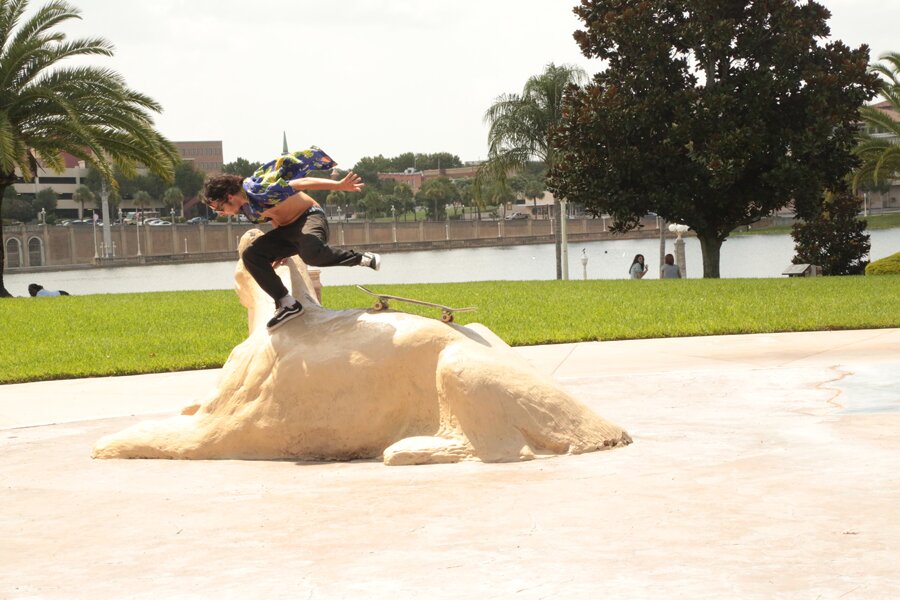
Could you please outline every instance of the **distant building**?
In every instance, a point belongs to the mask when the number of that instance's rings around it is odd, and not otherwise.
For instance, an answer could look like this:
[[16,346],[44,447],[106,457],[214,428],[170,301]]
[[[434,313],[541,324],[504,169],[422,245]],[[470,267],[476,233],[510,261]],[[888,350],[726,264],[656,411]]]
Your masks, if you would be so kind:
[[174,144],[181,154],[184,160],[192,162],[195,169],[207,175],[220,174],[224,165],[222,140],[216,140],[214,141],[175,141]]
[[[81,206],[72,199],[74,191],[86,181],[88,170],[87,165],[76,157],[66,153],[61,153],[65,167],[62,173],[57,173],[47,167],[39,166],[34,182],[25,182],[17,169],[18,180],[14,185],[16,192],[23,197],[32,198],[41,190],[52,188],[58,197],[56,215],[65,218],[84,218],[90,216],[93,206],[84,206],[86,215],[80,213]],[[223,165],[222,141],[191,141],[173,142],[185,161],[191,162],[195,169],[207,175],[221,173]],[[121,205],[122,210],[134,210],[135,206],[130,199],[124,199]],[[161,199],[155,199],[153,205],[147,208],[162,208]]]
[[469,164],[462,167],[434,169],[419,171],[409,168],[402,172],[398,173],[378,173],[378,178],[382,180],[391,180],[408,185],[414,193],[418,193],[423,184],[426,180],[441,177],[446,177],[452,180],[457,179],[473,178],[477,174],[480,164]]

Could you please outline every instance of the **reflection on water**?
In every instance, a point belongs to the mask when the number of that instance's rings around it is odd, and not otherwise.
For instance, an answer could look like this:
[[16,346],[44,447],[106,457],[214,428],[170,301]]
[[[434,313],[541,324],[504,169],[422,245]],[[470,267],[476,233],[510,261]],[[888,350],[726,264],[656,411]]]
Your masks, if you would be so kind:
[[[535,245],[409,252],[385,254],[382,269],[377,273],[362,267],[335,267],[322,269],[323,286],[388,283],[428,283],[497,280],[551,280],[555,278],[554,245]],[[113,293],[210,289],[230,289],[233,284],[234,261],[222,262],[90,269],[5,275],[6,288],[14,295],[27,296],[27,285],[35,281],[50,289],[63,289],[73,294]],[[657,278],[659,265],[659,240],[643,239],[569,244],[569,275],[571,279],[583,279],[581,256],[587,256],[587,279],[625,279],[634,254],[644,254],[651,269],[646,278]],[[720,271],[723,278],[779,277],[793,255],[793,239],[788,235],[754,235],[729,238],[722,246]],[[871,231],[873,261],[900,250],[900,229]],[[687,277],[696,278],[702,276],[702,262],[699,244],[695,238],[686,238]],[[673,240],[667,239],[666,252],[673,253]]]

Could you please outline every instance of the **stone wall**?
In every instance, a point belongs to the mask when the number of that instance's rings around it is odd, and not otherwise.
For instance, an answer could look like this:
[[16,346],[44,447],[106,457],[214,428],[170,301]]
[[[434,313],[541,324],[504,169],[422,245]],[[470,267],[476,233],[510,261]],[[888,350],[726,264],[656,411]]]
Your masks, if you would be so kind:
[[[144,226],[124,225],[111,226],[111,248],[105,253],[102,228],[86,225],[65,227],[37,225],[7,226],[3,228],[3,239],[6,251],[5,268],[10,271],[40,267],[63,267],[72,265],[182,261],[220,260],[236,252],[238,240],[252,225],[216,223],[207,225]],[[330,222],[330,241],[331,245],[371,249],[380,251],[541,243],[552,241],[556,224],[548,220],[523,219],[508,221],[452,220],[441,222],[428,221],[387,223],[343,222]],[[571,219],[567,222],[569,238],[574,241],[610,239],[606,221],[599,219]],[[643,230],[619,237],[644,237],[658,235],[656,221],[648,218]]]

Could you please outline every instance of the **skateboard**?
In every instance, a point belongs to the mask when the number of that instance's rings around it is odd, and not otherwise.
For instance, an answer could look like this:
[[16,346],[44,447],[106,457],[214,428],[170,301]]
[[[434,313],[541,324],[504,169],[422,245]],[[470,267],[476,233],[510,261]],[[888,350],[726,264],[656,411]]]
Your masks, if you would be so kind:
[[453,312],[468,312],[477,310],[477,307],[454,308],[434,303],[397,296],[378,293],[372,291],[360,285],[356,285],[359,290],[376,298],[373,308],[376,311],[381,311],[389,308],[389,301],[396,301],[437,308],[441,310],[441,321],[445,323],[452,323],[454,319]]

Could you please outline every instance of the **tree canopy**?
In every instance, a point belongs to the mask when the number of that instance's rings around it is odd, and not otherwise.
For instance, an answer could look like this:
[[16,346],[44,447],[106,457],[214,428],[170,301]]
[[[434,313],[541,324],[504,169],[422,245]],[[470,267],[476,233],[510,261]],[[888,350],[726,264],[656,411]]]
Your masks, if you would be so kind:
[[[60,0],[54,0],[30,10],[28,0],[0,0],[0,192],[17,180],[17,168],[25,180],[32,180],[38,164],[58,172],[64,169],[63,152],[68,153],[92,165],[109,181],[116,166],[126,173],[132,173],[140,164],[165,178],[170,178],[180,158],[176,147],[155,129],[151,113],[161,111],[161,106],[151,98],[127,87],[123,78],[111,69],[82,65],[84,57],[113,55],[112,44],[101,38],[68,39],[57,27],[80,16],[77,9]],[[3,245],[0,243],[0,296],[9,296],[2,279]]]
[[773,0],[767,2],[687,0],[583,0],[575,10],[585,27],[574,35],[584,55],[605,61],[607,67],[582,89],[571,89],[565,99],[563,123],[552,140],[559,153],[549,185],[556,194],[583,203],[593,214],[610,213],[619,232],[637,227],[641,216],[653,211],[667,221],[687,224],[697,233],[703,253],[704,277],[719,277],[720,246],[734,228],[753,222],[793,202],[799,212],[821,204],[822,190],[835,187],[854,165],[853,149],[860,106],[874,95],[876,78],[867,72],[868,47],[850,48],[839,41],[827,41],[829,11],[815,1]]
[[900,123],[893,118],[889,112],[900,113],[900,53],[888,53],[881,57],[882,63],[873,65],[870,70],[881,77],[879,84],[879,93],[884,99],[888,111],[882,110],[874,106],[863,107],[860,112],[866,127],[861,134],[860,144],[855,151],[862,163],[854,175],[854,189],[880,189],[889,188],[891,181],[900,177],[900,146],[895,141],[900,138]]
[[[487,194],[493,194],[494,198],[508,194],[506,179],[509,173],[527,170],[529,164],[536,160],[550,167],[556,163],[557,153],[551,141],[551,134],[561,123],[563,116],[562,105],[564,91],[570,86],[578,86],[586,80],[586,74],[578,67],[549,63],[541,74],[530,77],[526,82],[521,93],[509,93],[500,95],[486,112],[483,120],[490,125],[488,136],[488,160],[480,171],[476,180],[475,197],[482,205]],[[556,235],[556,279],[562,279],[561,245],[560,228],[555,229]],[[554,205],[556,218],[560,218],[560,207],[558,197]]]

